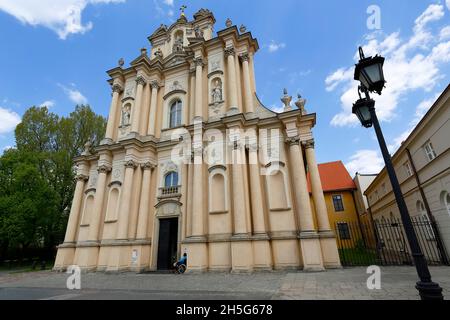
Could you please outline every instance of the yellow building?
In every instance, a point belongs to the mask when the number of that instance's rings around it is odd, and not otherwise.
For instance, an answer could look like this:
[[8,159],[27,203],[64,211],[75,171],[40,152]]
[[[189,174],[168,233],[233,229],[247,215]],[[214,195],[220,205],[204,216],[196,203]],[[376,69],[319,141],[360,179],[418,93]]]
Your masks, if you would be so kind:
[[318,165],[324,195],[329,219],[331,227],[335,229],[339,236],[337,240],[342,239],[356,241],[356,240],[351,231],[359,227],[359,217],[357,213],[356,205],[354,195],[356,188],[355,184],[347,170],[341,161],[334,162],[324,163]]
[[[200,9],[190,22],[183,13],[171,26],[162,25],[148,38],[152,47],[149,53],[143,47],[138,57],[127,66],[120,59],[118,66],[108,71],[113,94],[105,137],[94,151],[88,149],[77,159],[77,182],[64,242],[58,247],[55,270],[63,270],[69,265],[79,265],[83,270],[110,271],[136,270],[167,270],[184,252],[188,255],[187,271],[222,271],[245,272],[256,270],[289,269],[318,270],[341,267],[334,233],[330,225],[316,161],[312,129],[316,122],[316,113],[306,113],[304,106],[306,101],[299,96],[293,107],[286,89],[281,100],[284,104],[283,113],[276,113],[266,108],[257,97],[254,69],[254,56],[259,48],[258,42],[243,25],[238,29],[228,18],[222,30],[215,32],[215,17],[209,10]],[[316,209],[314,213],[308,192],[306,167],[311,177],[311,191]]]

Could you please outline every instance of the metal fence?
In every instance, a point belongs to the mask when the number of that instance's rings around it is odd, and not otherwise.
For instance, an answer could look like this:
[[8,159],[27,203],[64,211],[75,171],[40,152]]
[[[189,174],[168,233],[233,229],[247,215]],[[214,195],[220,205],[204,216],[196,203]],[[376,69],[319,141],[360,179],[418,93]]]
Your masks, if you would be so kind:
[[[335,229],[337,241],[342,266],[392,265],[413,265],[414,262],[404,229],[401,220],[397,218],[383,218],[370,222],[336,222]],[[447,253],[440,238],[436,224],[425,217],[412,217],[412,223],[418,239],[422,251],[429,265],[449,265]]]

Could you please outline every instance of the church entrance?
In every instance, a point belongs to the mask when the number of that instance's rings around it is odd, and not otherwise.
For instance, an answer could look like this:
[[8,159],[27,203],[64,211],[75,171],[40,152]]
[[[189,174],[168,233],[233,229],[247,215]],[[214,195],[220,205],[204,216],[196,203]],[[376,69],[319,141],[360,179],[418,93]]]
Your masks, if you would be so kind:
[[159,236],[158,248],[157,269],[160,270],[170,270],[177,258],[177,252],[178,230],[178,218],[171,218],[169,219],[160,219]]

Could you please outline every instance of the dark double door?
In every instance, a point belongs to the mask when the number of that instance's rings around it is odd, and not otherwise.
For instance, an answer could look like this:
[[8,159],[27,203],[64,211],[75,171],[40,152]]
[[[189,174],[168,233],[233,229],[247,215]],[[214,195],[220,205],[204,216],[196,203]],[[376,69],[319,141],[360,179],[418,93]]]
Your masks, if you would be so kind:
[[158,247],[158,251],[157,270],[170,270],[176,260],[177,256],[178,227],[178,218],[173,218],[169,219],[160,219],[159,238]]

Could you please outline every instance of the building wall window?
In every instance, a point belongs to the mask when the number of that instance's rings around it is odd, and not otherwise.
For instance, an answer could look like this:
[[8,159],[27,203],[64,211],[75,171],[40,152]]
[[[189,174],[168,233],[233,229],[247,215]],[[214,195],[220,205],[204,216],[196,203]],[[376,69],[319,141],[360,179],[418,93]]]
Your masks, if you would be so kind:
[[428,160],[431,161],[436,158],[436,154],[435,152],[432,144],[431,141],[429,141],[424,145],[424,149]]
[[224,175],[220,173],[217,173],[212,176],[211,180],[210,195],[211,199],[210,206],[210,212],[226,212],[226,193],[227,195],[226,188],[225,179]]
[[110,192],[108,202],[105,221],[113,221],[117,220],[118,201],[119,197],[119,191],[117,188],[113,188]]
[[164,183],[164,187],[168,188],[169,187],[177,187],[178,185],[178,173],[176,172],[169,172],[165,177]]
[[86,199],[82,217],[81,221],[81,225],[85,226],[89,225],[91,220],[92,210],[94,203],[94,196],[93,194],[89,194]]
[[182,113],[182,104],[181,100],[176,100],[171,104],[170,109],[170,120],[169,124],[170,128],[175,128],[180,126],[181,125]]
[[347,223],[338,223],[337,226],[340,240],[346,240],[351,239],[349,227]]
[[450,216],[450,195],[447,191],[443,191],[441,194],[441,201],[444,208]]
[[336,212],[339,212],[344,211],[344,208],[342,195],[334,195],[332,196],[334,208]]
[[269,185],[271,190],[277,190],[277,192],[269,192],[269,202],[271,210],[278,209],[286,209],[289,205],[287,199],[287,194],[285,186],[284,176],[283,172],[280,170],[275,173],[275,174],[268,176]]
[[403,166],[405,170],[405,172],[407,176],[408,177],[412,176],[413,172],[412,174],[412,169],[410,164],[409,162],[405,162]]

